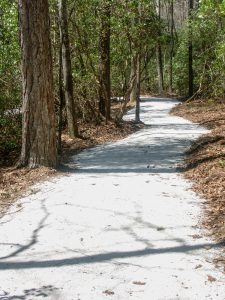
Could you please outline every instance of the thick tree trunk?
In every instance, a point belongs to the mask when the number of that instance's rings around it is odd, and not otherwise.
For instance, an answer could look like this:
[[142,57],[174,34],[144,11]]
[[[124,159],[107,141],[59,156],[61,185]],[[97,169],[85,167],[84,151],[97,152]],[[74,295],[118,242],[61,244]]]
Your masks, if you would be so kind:
[[188,71],[189,85],[188,96],[191,98],[194,92],[193,81],[194,83],[193,66],[193,51],[192,34],[192,27],[191,23],[193,7],[193,0],[189,0],[188,5],[189,18],[189,22],[188,45]]
[[68,31],[67,8],[67,0],[58,0],[59,14],[59,24],[60,36],[62,51],[62,68],[64,88],[66,108],[67,115],[68,131],[71,138],[78,136],[78,128],[76,115],[74,99],[73,90],[73,81],[71,63],[70,47]]
[[108,0],[102,6],[100,11],[101,19],[101,23],[99,43],[99,109],[101,113],[106,119],[106,121],[110,120],[111,116],[111,100],[110,102],[111,94],[110,71],[110,33],[111,35],[110,25],[111,7],[110,0]]
[[57,162],[55,116],[54,102],[53,83],[52,63],[50,39],[48,4],[48,0],[19,0],[18,5],[19,11],[20,33],[22,56],[22,69],[23,91],[23,116],[22,145],[21,156],[19,165],[32,167],[42,166],[55,167]]

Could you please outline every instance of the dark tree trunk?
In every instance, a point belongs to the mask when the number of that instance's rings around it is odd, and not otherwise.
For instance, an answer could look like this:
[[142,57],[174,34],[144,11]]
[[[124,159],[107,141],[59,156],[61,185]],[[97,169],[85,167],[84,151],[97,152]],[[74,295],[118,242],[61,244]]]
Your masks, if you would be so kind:
[[71,138],[78,136],[78,128],[76,114],[74,99],[73,90],[73,81],[71,64],[70,45],[68,31],[67,8],[67,0],[58,0],[59,12],[59,22],[60,38],[62,50],[62,68],[64,88],[66,108],[67,115],[68,131]]
[[136,91],[136,105],[135,116],[135,120],[136,122],[140,122],[140,83],[141,79],[140,68],[140,53],[138,53],[137,56],[137,60],[136,77],[136,86],[137,84]]
[[59,103],[58,122],[58,153],[61,154],[62,152],[62,140],[61,138],[62,134],[63,116],[63,111],[65,104],[64,92],[63,88],[62,71],[62,47],[60,47],[59,52],[59,70],[58,79],[59,89],[58,93],[59,99]]
[[173,63],[174,45],[174,5],[173,1],[175,0],[170,0],[170,16],[171,20],[170,29],[170,48],[170,56],[169,73],[169,92],[172,93],[173,91]]
[[161,46],[160,43],[157,46],[156,50],[157,64],[158,80],[158,84],[159,94],[162,95],[164,94],[164,86],[163,69],[162,52]]
[[130,102],[132,103],[136,103],[137,91],[137,71],[136,73],[137,67],[137,62],[136,58],[132,57],[131,62],[131,78],[134,78],[133,85],[130,95]]
[[193,81],[194,83],[193,66],[193,51],[192,34],[192,25],[191,25],[193,6],[193,0],[188,0],[189,18],[189,29],[188,46],[188,70],[189,86],[188,95],[190,98],[193,94],[194,90]]
[[53,85],[52,58],[51,53],[49,19],[48,0],[19,0],[18,5],[19,12],[20,34],[22,57],[23,102],[23,116],[22,145],[21,156],[19,165],[23,166],[36,167],[41,166],[56,167],[57,162],[55,116]]
[[156,11],[158,15],[159,24],[158,37],[159,38],[156,49],[157,68],[158,76],[158,86],[159,94],[162,95],[164,94],[164,86],[163,69],[162,51],[160,38],[161,36],[161,27],[160,29],[161,23],[160,25],[161,19],[161,2],[162,1],[158,0],[157,3]]
[[106,119],[106,121],[110,120],[111,116],[111,105],[110,101],[111,95],[110,70],[110,37],[111,31],[110,27],[111,5],[111,0],[106,0],[100,9],[101,26],[100,30],[99,47],[99,109],[101,113]]
[[[141,41],[139,40],[137,40],[136,47],[136,53],[137,51],[136,58],[136,86],[137,84],[136,93],[136,103],[135,116],[135,120],[136,122],[140,122],[140,101],[141,83],[141,48],[142,50]],[[137,20],[138,24],[141,24],[142,10],[142,4],[143,3],[139,2],[138,3]]]

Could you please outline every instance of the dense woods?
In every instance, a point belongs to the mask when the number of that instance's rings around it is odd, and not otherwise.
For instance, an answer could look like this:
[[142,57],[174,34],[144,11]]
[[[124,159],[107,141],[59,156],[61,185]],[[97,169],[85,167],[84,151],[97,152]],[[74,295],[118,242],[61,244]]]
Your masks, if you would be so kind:
[[[65,1],[47,0],[36,1],[26,0],[15,1],[1,0],[0,11],[0,126],[1,133],[0,148],[1,164],[8,153],[16,153],[14,157],[18,159],[17,155],[22,147],[20,164],[32,167],[42,165],[55,167],[57,163],[56,146],[60,154],[61,143],[61,133],[66,130],[71,138],[79,136],[79,126],[84,123],[93,123],[97,126],[102,122],[120,122],[129,101],[136,104],[136,121],[140,122],[139,109],[140,93],[180,96],[190,98],[213,99],[217,101],[224,100],[225,86],[224,80],[225,52],[225,1],[221,0],[183,1],[179,0],[129,0],[69,0]],[[115,116],[111,114],[112,99],[121,96],[123,100]]]

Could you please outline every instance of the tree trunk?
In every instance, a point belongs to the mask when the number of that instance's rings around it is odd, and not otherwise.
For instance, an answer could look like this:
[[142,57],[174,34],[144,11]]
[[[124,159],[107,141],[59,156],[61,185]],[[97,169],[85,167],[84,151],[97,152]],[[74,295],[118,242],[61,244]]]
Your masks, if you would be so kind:
[[62,71],[62,47],[59,47],[59,71],[58,78],[59,90],[58,88],[59,103],[58,122],[58,143],[57,147],[58,151],[58,155],[62,153],[62,138],[61,140],[62,134],[63,116],[63,111],[65,104],[64,92],[63,88]]
[[140,122],[140,83],[141,79],[140,68],[140,53],[138,53],[137,56],[137,61],[136,78],[136,84],[137,82],[136,87],[137,85],[136,94],[136,103],[135,116],[135,120],[136,122]]
[[68,131],[71,138],[78,136],[78,127],[77,123],[75,107],[73,91],[73,81],[71,64],[70,45],[68,31],[67,8],[67,0],[58,0],[59,14],[59,24],[60,38],[62,50],[62,68],[64,88],[66,108],[67,115]]
[[[136,84],[137,88],[136,93],[136,103],[135,116],[135,120],[136,122],[140,122],[140,93],[141,91],[140,87],[141,83],[141,48],[142,50],[141,42],[142,41],[138,40],[136,46]],[[138,10],[137,21],[140,26],[142,21],[142,19],[141,21],[142,13],[142,3],[140,2],[138,2]]]
[[131,78],[134,78],[133,85],[130,95],[130,102],[132,103],[136,103],[137,89],[137,71],[136,73],[137,67],[137,60],[133,57],[132,56],[131,65]]
[[19,165],[23,166],[36,167],[41,166],[56,167],[57,162],[55,116],[53,85],[52,58],[51,53],[48,2],[47,0],[19,0],[18,5],[19,12],[20,34],[22,57],[22,70],[23,92],[23,117],[22,140],[22,145],[21,156]]
[[164,86],[163,69],[162,51],[160,38],[161,36],[161,27],[160,29],[161,23],[160,25],[161,19],[161,1],[159,0],[157,2],[156,9],[156,11],[158,16],[159,24],[158,37],[159,39],[156,48],[157,69],[158,75],[158,86],[159,94],[162,95],[164,94]]
[[170,55],[169,72],[169,92],[172,93],[173,91],[173,63],[174,45],[174,5],[173,1],[175,0],[170,0],[170,16],[171,20],[170,29],[170,39],[171,37],[170,46]]
[[190,98],[193,94],[194,90],[193,83],[194,79],[193,70],[193,51],[192,34],[192,27],[191,23],[193,7],[193,0],[189,0],[188,4],[189,22],[188,45],[188,72],[189,84],[188,95]]
[[162,95],[164,94],[164,86],[163,69],[162,52],[161,46],[160,43],[159,43],[156,48],[157,65],[158,79],[158,84],[159,94]]
[[106,0],[102,6],[100,10],[101,23],[99,43],[99,109],[101,113],[106,119],[106,121],[110,120],[111,116],[111,94],[110,71],[110,36],[111,32],[110,25],[111,7],[110,0]]

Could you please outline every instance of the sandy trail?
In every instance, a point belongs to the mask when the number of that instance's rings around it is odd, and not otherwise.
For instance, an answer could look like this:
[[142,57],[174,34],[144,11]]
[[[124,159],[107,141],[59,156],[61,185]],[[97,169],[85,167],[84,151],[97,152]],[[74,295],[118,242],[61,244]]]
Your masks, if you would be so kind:
[[[32,193],[18,202],[0,222],[0,300],[30,299],[95,300],[106,299],[175,300],[225,299],[225,276],[209,262],[219,247],[213,242],[202,237],[202,233],[197,227],[201,210],[201,200],[189,188],[190,184],[181,177],[176,168],[183,157],[183,153],[193,140],[206,131],[204,129],[181,118],[170,116],[168,111],[177,103],[168,99],[151,99],[141,102],[141,118],[146,124],[145,128],[121,141],[100,146],[83,152],[74,158],[79,167],[77,171],[49,182],[35,186]],[[125,118],[133,118],[133,110]]]

